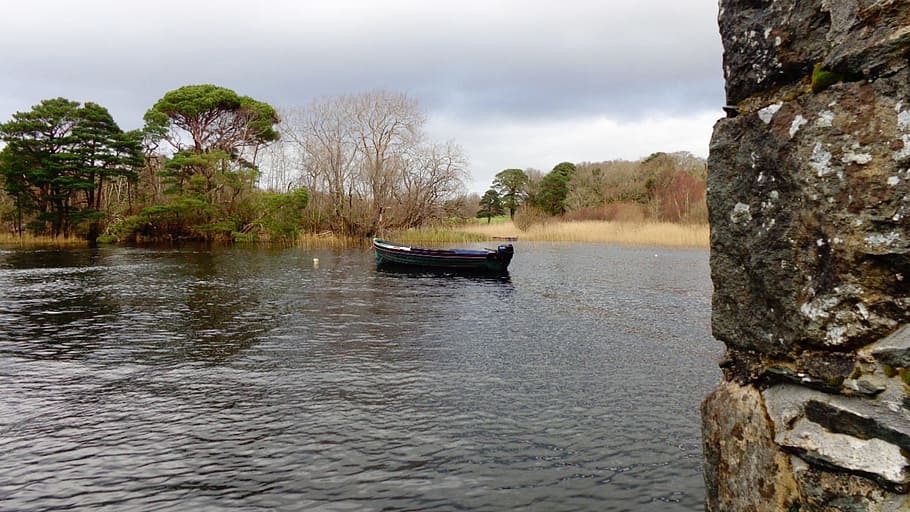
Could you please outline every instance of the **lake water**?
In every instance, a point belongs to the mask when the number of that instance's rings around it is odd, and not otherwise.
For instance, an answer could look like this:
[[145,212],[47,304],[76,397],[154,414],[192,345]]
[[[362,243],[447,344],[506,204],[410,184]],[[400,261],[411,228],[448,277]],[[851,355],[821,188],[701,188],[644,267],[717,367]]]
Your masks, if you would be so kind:
[[377,271],[370,250],[109,248],[60,251],[0,250],[0,510],[390,510],[691,511],[704,509],[699,403],[721,377],[717,364],[723,346],[710,335],[710,285],[707,251],[518,242],[508,280]]

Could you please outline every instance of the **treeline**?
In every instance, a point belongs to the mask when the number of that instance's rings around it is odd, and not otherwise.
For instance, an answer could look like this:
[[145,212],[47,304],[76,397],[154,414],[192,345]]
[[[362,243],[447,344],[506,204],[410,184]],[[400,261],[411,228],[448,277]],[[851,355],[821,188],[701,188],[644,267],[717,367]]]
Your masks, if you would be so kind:
[[465,202],[466,162],[458,145],[429,141],[423,131],[427,117],[416,102],[405,95],[380,91],[317,100],[305,107],[277,111],[269,105],[214,85],[191,85],[168,92],[145,113],[143,129],[124,133],[103,106],[80,103],[61,98],[46,100],[0,125],[0,136],[6,145],[0,153],[0,180],[6,193],[0,199],[0,220],[9,230],[21,234],[86,237],[90,240],[272,240],[296,238],[301,231],[324,232],[357,237],[473,216],[476,206]]
[[659,153],[638,162],[561,163],[548,173],[514,169],[501,171],[484,197],[465,193],[466,159],[457,144],[430,141],[424,132],[426,116],[416,101],[405,95],[381,91],[318,99],[303,107],[278,110],[267,104],[215,85],[190,85],[168,92],[145,112],[143,129],[123,132],[103,106],[60,98],[46,100],[0,124],[0,182],[0,222],[7,233],[87,238],[92,241],[229,240],[237,241],[294,240],[304,231],[358,237],[407,228],[455,223],[508,212],[519,221],[534,222],[548,217],[620,219],[650,218],[680,222],[705,222],[704,191],[704,161],[685,153]]
[[269,148],[263,167],[266,171],[262,183],[265,188],[277,190],[296,185],[305,187],[310,193],[309,208],[303,221],[305,230],[316,232],[325,231],[343,235],[359,236],[436,224],[452,219],[473,217],[474,210],[463,211],[466,206],[476,208],[476,203],[469,205],[465,202],[466,159],[457,144],[431,142],[423,132],[426,116],[415,100],[405,95],[375,90],[364,94],[317,99],[305,107],[282,109],[279,127],[283,137]]
[[0,205],[0,218],[17,234],[84,237],[92,241],[186,239],[209,240],[228,239],[295,238],[309,197],[302,187],[274,193],[258,189],[258,156],[263,148],[278,139],[276,111],[269,105],[214,85],[193,85],[168,92],[145,113],[143,129],[123,132],[105,108],[93,103],[82,104],[62,98],[44,100],[29,111],[15,113],[10,121],[0,124],[0,136],[5,144],[0,154],[0,179],[6,194]]
[[639,221],[648,220],[683,223],[707,223],[707,208],[705,200],[707,166],[705,160],[686,152],[666,153],[660,152],[637,161],[618,160],[593,163],[587,162],[577,164],[566,162],[559,163],[548,173],[533,170],[507,169],[497,174],[488,190],[478,201],[480,206],[476,217],[489,219],[495,216],[507,214],[521,227],[556,217],[566,220],[594,220]]

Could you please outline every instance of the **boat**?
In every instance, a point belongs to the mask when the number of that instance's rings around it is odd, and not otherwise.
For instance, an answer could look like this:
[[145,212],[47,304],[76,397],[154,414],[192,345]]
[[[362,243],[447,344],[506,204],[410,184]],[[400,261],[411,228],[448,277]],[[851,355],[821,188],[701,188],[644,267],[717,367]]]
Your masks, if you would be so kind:
[[496,249],[435,249],[404,246],[373,238],[372,243],[375,253],[377,266],[390,266],[446,270],[505,274],[515,251],[512,244],[499,244]]

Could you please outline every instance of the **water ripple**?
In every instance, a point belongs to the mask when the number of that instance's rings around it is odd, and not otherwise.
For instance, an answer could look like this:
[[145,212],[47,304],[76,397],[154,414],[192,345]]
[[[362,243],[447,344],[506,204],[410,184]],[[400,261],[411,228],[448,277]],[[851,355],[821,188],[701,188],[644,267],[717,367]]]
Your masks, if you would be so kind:
[[[84,251],[0,251],[0,454],[0,508],[26,511],[76,509],[139,510],[661,510],[701,510],[703,497],[697,403],[719,375],[714,362],[721,349],[709,333],[707,254],[681,250],[661,255],[659,266],[651,254],[632,249],[541,244],[520,246],[509,280],[378,272],[366,251],[115,249]],[[319,256],[320,270],[306,263]]]

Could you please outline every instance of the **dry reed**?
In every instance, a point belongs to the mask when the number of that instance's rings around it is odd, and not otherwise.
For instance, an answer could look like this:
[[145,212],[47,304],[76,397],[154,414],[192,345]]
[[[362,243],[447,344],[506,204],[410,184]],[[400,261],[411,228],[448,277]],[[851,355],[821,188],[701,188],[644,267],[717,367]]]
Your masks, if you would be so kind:
[[14,233],[0,233],[0,244],[4,245],[26,247],[73,248],[86,247],[89,245],[86,239],[75,237],[63,237],[39,236],[28,234],[24,234],[20,236]]
[[423,229],[414,229],[394,232],[387,235],[387,238],[396,242],[412,244],[419,243],[466,243],[481,242],[489,240],[489,236],[482,233],[476,233],[459,229],[425,228]]
[[709,228],[707,224],[684,224],[653,222],[578,221],[554,222],[534,224],[525,231],[521,231],[511,222],[495,224],[472,224],[459,227],[459,230],[483,235],[489,238],[502,237],[515,237],[524,241],[581,242],[615,243],[625,245],[679,247],[709,247]]
[[296,239],[294,245],[310,248],[321,248],[338,249],[357,248],[365,245],[369,242],[366,238],[343,235],[327,232],[314,233],[308,232],[302,232]]
[[[446,229],[426,229],[401,231],[385,234],[385,238],[396,242],[412,244],[423,243],[473,243],[499,238],[516,238],[522,241],[536,241],[594,243],[615,243],[624,245],[709,248],[709,227],[705,224],[686,224],[647,222],[585,221],[558,222],[554,221],[533,225],[526,231],[519,230],[511,221],[495,223],[474,223]],[[9,233],[0,233],[0,244],[10,246],[64,248],[85,247],[89,244],[82,238],[44,237],[26,235],[22,237]],[[344,236],[331,233],[302,233],[292,245],[325,248],[352,248],[366,246],[370,241],[366,238]]]

